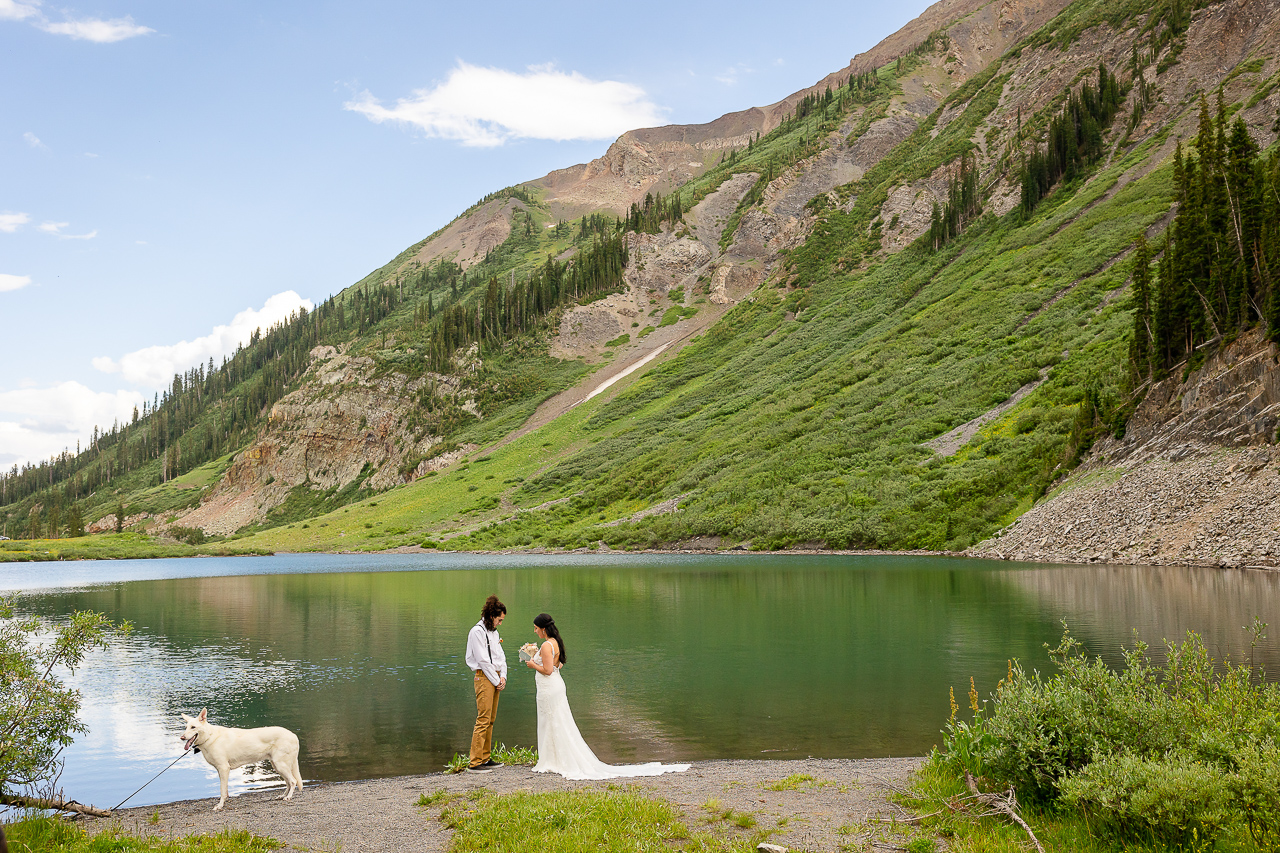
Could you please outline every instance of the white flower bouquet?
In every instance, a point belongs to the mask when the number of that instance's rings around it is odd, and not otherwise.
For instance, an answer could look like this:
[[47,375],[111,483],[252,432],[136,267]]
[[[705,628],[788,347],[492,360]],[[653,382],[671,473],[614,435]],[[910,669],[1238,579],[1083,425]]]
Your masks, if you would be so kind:
[[519,655],[521,662],[532,660],[539,650],[538,646],[533,643],[527,643],[519,648]]

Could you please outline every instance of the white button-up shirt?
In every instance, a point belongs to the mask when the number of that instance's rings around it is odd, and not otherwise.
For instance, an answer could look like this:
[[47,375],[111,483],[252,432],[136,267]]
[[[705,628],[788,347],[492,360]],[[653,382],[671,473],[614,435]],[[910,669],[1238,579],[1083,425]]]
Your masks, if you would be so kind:
[[507,674],[507,665],[498,630],[487,630],[482,619],[469,631],[465,660],[468,667],[474,671],[481,671],[496,687]]

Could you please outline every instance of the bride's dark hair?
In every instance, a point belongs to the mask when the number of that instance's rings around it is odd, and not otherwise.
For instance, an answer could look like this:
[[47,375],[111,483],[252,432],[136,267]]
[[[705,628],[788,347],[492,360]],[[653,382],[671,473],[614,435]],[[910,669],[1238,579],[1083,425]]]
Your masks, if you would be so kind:
[[535,626],[542,629],[547,633],[548,637],[555,640],[559,649],[559,662],[564,663],[567,659],[563,640],[555,624],[553,619],[549,614],[541,613],[533,620]]

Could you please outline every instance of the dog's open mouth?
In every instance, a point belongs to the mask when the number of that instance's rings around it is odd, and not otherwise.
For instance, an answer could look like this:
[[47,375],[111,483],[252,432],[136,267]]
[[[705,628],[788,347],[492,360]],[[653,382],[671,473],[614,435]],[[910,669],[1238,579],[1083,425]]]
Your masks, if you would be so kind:
[[185,735],[180,737],[184,745],[184,751],[190,750],[193,746],[197,735],[193,733],[189,739]]

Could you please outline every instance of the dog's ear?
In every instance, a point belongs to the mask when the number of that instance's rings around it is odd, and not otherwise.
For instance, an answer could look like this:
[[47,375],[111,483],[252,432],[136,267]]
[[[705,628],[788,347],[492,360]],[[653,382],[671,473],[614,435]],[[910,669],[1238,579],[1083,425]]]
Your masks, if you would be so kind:
[[192,722],[192,718],[184,713],[180,713],[181,718],[188,723]]
[[198,721],[202,723],[207,721],[207,709],[203,708],[202,709],[198,718]]

